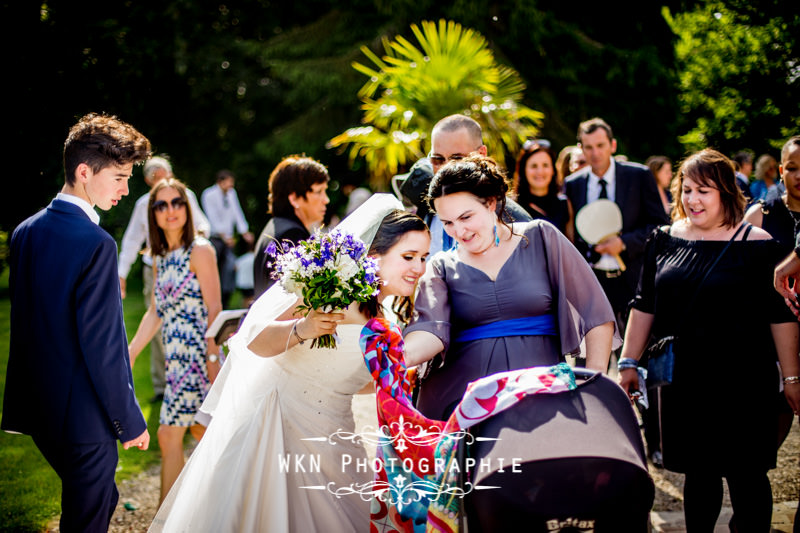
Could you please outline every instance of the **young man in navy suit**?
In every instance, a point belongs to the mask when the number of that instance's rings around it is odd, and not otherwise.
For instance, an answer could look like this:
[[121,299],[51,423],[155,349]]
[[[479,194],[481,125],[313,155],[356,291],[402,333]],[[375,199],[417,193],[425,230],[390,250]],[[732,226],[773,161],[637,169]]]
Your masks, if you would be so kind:
[[48,207],[21,223],[13,233],[10,248],[11,333],[1,429],[29,435],[62,480],[62,511],[60,525],[61,532],[106,532],[119,495],[113,478],[118,461],[117,438],[128,448],[148,449],[149,439],[146,423],[134,394],[117,270],[117,247],[114,239],[98,225],[99,217],[93,207],[108,210],[128,194],[128,182],[134,164],[141,162],[150,154],[150,142],[133,127],[111,116],[88,114],[72,127],[64,145],[65,186]]

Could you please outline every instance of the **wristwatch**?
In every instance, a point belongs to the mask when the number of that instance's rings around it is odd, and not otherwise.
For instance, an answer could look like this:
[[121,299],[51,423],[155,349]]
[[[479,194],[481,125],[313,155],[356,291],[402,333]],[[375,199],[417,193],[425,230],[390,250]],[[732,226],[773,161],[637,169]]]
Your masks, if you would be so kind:
[[208,354],[207,359],[208,362],[214,363],[218,361],[219,359],[218,355],[211,353],[213,354]]

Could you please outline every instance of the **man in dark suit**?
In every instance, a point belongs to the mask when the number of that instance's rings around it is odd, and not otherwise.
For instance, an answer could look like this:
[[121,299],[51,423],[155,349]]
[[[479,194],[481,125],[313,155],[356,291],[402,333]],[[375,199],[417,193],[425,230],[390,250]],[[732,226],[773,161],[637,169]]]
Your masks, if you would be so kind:
[[[613,236],[592,247],[577,235],[575,245],[591,265],[606,293],[617,317],[620,334],[624,333],[629,303],[634,296],[641,270],[645,243],[649,235],[656,226],[669,222],[660,200],[655,179],[646,166],[634,163],[617,161],[613,158],[617,145],[610,126],[600,118],[594,118],[579,124],[578,139],[588,165],[569,176],[565,179],[565,191],[576,214],[586,205],[600,198],[606,198],[615,202],[620,208],[622,215],[622,229],[619,235]],[[619,255],[626,269],[621,270],[614,256]]]
[[64,147],[65,186],[48,207],[21,223],[13,233],[10,248],[10,274],[11,320],[10,347],[1,429],[29,435],[62,480],[61,532],[106,531],[119,497],[114,479],[118,459],[117,438],[127,447],[148,448],[150,436],[134,393],[117,271],[117,248],[114,239],[98,225],[99,217],[92,207],[108,210],[128,194],[128,183],[133,165],[147,158],[151,143],[131,126],[113,117],[89,114],[72,127]]

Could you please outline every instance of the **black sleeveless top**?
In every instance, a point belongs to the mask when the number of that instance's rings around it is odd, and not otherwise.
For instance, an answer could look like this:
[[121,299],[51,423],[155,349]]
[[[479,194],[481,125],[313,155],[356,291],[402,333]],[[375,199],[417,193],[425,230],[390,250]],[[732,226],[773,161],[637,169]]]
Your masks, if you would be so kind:
[[782,198],[781,194],[777,191],[770,191],[765,199],[758,201],[760,202],[763,216],[762,227],[767,232],[785,249],[787,253],[794,248],[797,234],[800,229],[800,212],[795,212],[794,215],[789,211]]

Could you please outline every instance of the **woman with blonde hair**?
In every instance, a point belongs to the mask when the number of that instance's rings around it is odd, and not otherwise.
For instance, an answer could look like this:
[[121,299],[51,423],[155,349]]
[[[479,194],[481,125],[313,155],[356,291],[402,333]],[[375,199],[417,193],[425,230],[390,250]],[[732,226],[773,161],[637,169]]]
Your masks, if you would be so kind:
[[776,188],[778,180],[778,163],[774,157],[768,154],[763,154],[757,159],[755,167],[755,179],[750,185],[751,198],[753,202],[765,199],[768,192]]

